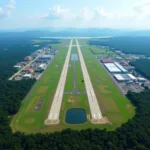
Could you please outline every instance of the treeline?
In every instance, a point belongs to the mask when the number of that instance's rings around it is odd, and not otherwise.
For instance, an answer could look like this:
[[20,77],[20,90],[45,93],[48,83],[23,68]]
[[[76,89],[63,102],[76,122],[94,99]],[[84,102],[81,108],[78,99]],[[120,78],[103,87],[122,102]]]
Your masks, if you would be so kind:
[[[7,79],[14,71],[13,66],[16,61],[20,59],[17,52],[23,49],[18,49],[16,45],[14,49],[10,49],[15,53],[12,55],[18,55],[14,60],[10,59],[9,52],[9,49],[7,54],[0,62],[1,66],[3,66],[3,70],[0,73],[0,134],[0,149],[3,150],[71,150],[69,149],[76,150],[86,149],[89,150],[120,150],[125,149],[125,150],[129,149],[136,150],[150,150],[150,90],[145,88],[145,91],[138,94],[136,93],[129,92],[127,96],[128,96],[131,101],[136,107],[136,114],[134,118],[123,125],[115,131],[110,131],[102,130],[94,129],[96,130],[91,129],[76,131],[69,129],[59,132],[42,134],[40,133],[34,134],[30,134],[26,135],[26,134],[20,132],[12,133],[11,127],[9,125],[11,119],[10,115],[15,114],[18,110],[20,106],[22,100],[29,90],[31,86],[34,82],[34,80],[25,80],[16,82],[12,81],[10,83]],[[26,55],[28,53],[28,49],[24,49],[26,52],[22,52]],[[6,65],[9,60],[11,61],[8,66]],[[0,57],[2,50],[0,47]],[[23,55],[19,56],[25,58]],[[9,68],[5,68],[5,64],[7,67]]]
[[137,71],[141,74],[146,78],[150,79],[150,59],[138,59],[138,60],[130,62],[130,64],[136,68],[136,72]]
[[125,149],[125,150],[129,149],[136,150],[150,150],[150,90],[147,89],[143,92],[138,94],[136,93],[129,92],[127,96],[129,97],[133,104],[137,107],[136,112],[136,116],[131,120],[130,120],[115,131],[110,131],[95,129],[96,130],[91,129],[76,131],[69,129],[65,130],[61,132],[41,134],[41,133],[25,135],[24,133],[17,132],[13,133],[8,125],[9,121],[6,115],[4,114],[0,118],[1,123],[0,128],[0,138],[3,140],[0,140],[0,149],[7,149],[14,150],[18,149],[31,150],[29,149],[36,150],[46,149],[51,150],[79,150],[83,149],[94,150],[120,150]]
[[116,48],[115,49],[123,51],[124,53],[131,54],[143,54],[149,56],[150,56],[150,37],[114,37],[110,38],[100,39],[96,40],[98,39],[93,39],[89,40],[89,44],[91,45],[95,45],[108,46],[112,48]]

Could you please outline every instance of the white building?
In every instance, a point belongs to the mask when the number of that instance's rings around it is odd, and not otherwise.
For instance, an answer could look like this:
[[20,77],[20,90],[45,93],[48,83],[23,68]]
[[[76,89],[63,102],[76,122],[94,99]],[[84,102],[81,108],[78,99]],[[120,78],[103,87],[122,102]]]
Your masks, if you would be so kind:
[[137,79],[136,77],[131,74],[128,74],[129,77],[134,81],[138,80]]
[[115,73],[121,73],[121,70],[117,67],[113,64],[115,63],[104,63],[104,66],[110,71],[108,72]]
[[30,74],[26,74],[22,77],[25,78],[31,78],[33,76]]
[[122,66],[117,62],[114,62],[114,63],[116,66],[117,67],[124,73],[125,73],[129,72]]
[[118,81],[123,82],[121,81],[126,81],[126,79],[122,76],[120,75],[122,74],[114,74],[115,79]]

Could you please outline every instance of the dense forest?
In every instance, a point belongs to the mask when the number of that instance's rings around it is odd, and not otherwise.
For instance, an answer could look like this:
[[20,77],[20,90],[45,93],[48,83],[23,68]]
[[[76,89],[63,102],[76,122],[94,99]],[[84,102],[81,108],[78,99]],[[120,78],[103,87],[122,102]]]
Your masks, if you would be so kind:
[[115,48],[116,50],[120,50],[125,53],[134,54],[141,54],[145,55],[150,56],[150,37],[111,37],[113,38],[103,39],[98,39],[100,40],[95,39],[89,40],[89,44],[91,45],[95,45],[108,46],[112,48]]
[[138,60],[130,62],[130,64],[136,68],[136,70],[146,78],[150,79],[150,59],[138,59]]
[[83,149],[92,150],[120,150],[124,149],[141,150],[150,150],[150,90],[146,88],[144,92],[138,93],[140,94],[129,92],[127,95],[131,101],[136,107],[136,114],[134,118],[123,125],[115,131],[97,130],[90,129],[78,131],[68,129],[61,132],[41,134],[41,133],[27,135],[23,133],[19,132],[13,133],[9,125],[11,118],[10,116],[17,112],[21,104],[22,99],[28,92],[35,81],[33,80],[25,80],[16,82],[7,80],[16,70],[12,67],[16,62],[21,60],[27,55],[34,50],[33,46],[30,39],[13,39],[0,41],[0,64],[1,68],[0,75],[0,128],[0,149],[3,150],[66,150],[79,150]]

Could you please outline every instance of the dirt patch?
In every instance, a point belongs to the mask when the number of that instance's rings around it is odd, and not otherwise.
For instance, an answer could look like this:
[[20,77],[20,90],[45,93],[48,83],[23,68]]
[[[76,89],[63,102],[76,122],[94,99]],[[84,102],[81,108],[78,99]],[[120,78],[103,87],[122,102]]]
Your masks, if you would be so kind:
[[45,123],[44,121],[45,125],[52,125],[59,124],[60,120],[59,119],[55,120],[51,120],[47,119],[46,121],[45,119]]
[[90,121],[94,124],[105,124],[112,125],[112,124],[108,119],[107,117],[103,117],[103,118],[99,120],[100,119],[93,119]]
[[35,111],[39,111],[41,108],[44,102],[44,100],[39,100],[35,107],[34,108]]
[[29,118],[24,121],[26,124],[33,124],[35,120],[34,118]]
[[47,86],[41,86],[38,91],[38,93],[42,94],[46,92],[48,88]]
[[36,104],[38,99],[41,99],[40,96],[36,96],[32,98],[29,104],[25,110],[24,114],[28,114],[28,111],[29,113],[32,109],[33,111],[33,108]]
[[109,118],[105,117],[104,118],[106,122],[106,124],[112,125],[112,123],[107,119]]
[[73,103],[74,101],[71,95],[68,100],[68,102]]
[[88,120],[90,120],[90,114],[88,114],[87,117]]
[[98,87],[102,93],[106,94],[111,93],[111,92],[107,90],[107,86],[103,86],[101,85]]

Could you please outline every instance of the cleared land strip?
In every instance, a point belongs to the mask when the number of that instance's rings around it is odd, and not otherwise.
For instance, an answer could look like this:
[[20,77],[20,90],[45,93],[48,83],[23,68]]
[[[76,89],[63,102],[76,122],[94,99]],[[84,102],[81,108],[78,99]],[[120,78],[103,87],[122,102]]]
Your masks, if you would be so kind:
[[90,107],[91,113],[91,119],[92,123],[105,123],[105,120],[103,118],[99,105],[97,101],[97,100],[92,84],[88,73],[87,68],[85,64],[83,56],[79,45],[78,40],[76,40],[77,47],[80,61],[81,65],[81,67],[84,79],[86,90],[87,94]]
[[64,89],[66,81],[66,80],[68,69],[70,58],[71,51],[72,47],[72,39],[70,43],[70,44],[66,58],[63,68],[60,78],[56,91],[53,101],[48,117],[45,121],[45,124],[49,125],[52,124],[58,124],[59,122],[59,117],[61,105],[63,97]]

